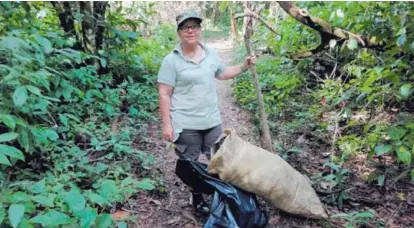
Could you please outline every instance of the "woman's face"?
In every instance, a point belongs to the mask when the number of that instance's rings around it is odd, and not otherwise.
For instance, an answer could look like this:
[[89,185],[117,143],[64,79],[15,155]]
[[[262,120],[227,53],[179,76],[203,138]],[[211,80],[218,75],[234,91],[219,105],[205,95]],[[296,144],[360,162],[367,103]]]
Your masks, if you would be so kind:
[[182,23],[178,30],[178,35],[183,44],[189,45],[193,45],[198,44],[200,37],[201,31],[201,27],[197,20],[191,19],[189,19]]

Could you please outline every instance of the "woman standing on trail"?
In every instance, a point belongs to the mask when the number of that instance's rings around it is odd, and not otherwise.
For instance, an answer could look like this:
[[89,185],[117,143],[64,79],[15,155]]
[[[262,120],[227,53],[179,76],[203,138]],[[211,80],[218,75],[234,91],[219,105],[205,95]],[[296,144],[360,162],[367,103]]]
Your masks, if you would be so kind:
[[[181,42],[175,48],[175,49],[164,58],[158,73],[158,78],[159,102],[163,125],[162,129],[163,137],[166,141],[174,142],[176,146],[175,151],[178,157],[185,159],[198,160],[200,154],[204,152],[209,160],[210,156],[210,151],[212,146],[220,136],[222,132],[221,119],[218,104],[218,98],[215,86],[214,79],[225,80],[231,79],[248,70],[251,65],[256,63],[256,57],[248,57],[242,65],[226,67],[221,60],[215,50],[208,47],[200,41],[202,18],[198,16],[195,12],[183,12],[176,17],[177,29],[177,34]],[[204,209],[205,204],[201,194],[192,191],[193,197],[193,204],[198,209]]]

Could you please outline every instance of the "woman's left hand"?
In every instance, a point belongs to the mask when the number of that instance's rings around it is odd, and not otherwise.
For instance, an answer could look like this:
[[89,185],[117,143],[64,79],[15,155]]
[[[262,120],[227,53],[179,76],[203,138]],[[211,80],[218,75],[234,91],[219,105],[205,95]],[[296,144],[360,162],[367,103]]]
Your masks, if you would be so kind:
[[256,64],[257,59],[255,55],[253,55],[248,57],[247,57],[245,61],[244,60],[243,68],[246,69],[250,68],[251,66]]

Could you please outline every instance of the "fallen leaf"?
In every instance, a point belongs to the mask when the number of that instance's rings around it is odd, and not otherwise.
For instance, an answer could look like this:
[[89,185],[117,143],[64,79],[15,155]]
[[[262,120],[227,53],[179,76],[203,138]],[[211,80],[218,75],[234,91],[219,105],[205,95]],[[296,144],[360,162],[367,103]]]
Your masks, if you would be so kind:
[[198,226],[198,222],[194,215],[190,212],[188,211],[183,211],[182,213],[184,216],[185,217],[191,220]]
[[195,226],[195,225],[191,223],[187,223],[184,227],[185,228],[195,228],[198,226]]
[[130,213],[126,211],[119,210],[114,213],[112,215],[113,220],[117,221],[124,220],[130,215]]
[[180,217],[173,217],[175,218],[171,219],[164,223],[164,224],[171,225],[180,221]]
[[322,105],[326,105],[326,100],[325,96],[323,96],[321,102]]
[[155,200],[153,199],[149,202],[152,202],[157,205],[160,206],[162,205],[160,201],[159,200]]

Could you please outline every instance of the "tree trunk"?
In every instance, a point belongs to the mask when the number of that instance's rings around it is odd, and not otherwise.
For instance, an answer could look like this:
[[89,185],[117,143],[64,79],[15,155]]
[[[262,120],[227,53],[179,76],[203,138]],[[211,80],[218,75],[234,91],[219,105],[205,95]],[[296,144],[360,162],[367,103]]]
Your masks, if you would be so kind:
[[54,7],[58,15],[58,17],[60,21],[60,25],[63,29],[66,34],[69,34],[75,36],[77,41],[74,46],[73,49],[78,50],[82,50],[82,45],[81,45],[78,33],[76,31],[74,24],[74,20],[72,10],[70,3],[66,1],[62,3],[63,7],[60,2],[55,1],[51,1],[52,6]]
[[[263,135],[263,143],[262,143],[264,148],[269,151],[273,151],[271,140],[270,132],[268,124],[267,117],[265,110],[262,92],[261,89],[255,65],[254,65],[250,67],[254,82],[254,85],[256,89],[259,106],[261,120]],[[246,50],[248,56],[252,56],[253,54],[252,49],[250,43],[250,38],[252,37],[253,33],[253,29],[252,24],[253,18],[251,17],[244,17],[244,19],[247,19],[245,30],[244,38]],[[246,6],[245,13],[249,12],[248,11],[249,2],[246,2]]]
[[[96,30],[95,21],[93,15],[94,15],[92,9],[92,3],[88,1],[81,1],[79,2],[80,6],[80,13],[83,14],[82,27],[82,42],[84,50],[89,53],[93,55],[98,55],[97,49],[96,46],[96,35],[95,33],[97,29]],[[96,68],[98,72],[100,68],[100,61],[95,58],[90,59],[90,60],[89,64],[93,64]]]
[[91,2],[87,1],[81,1],[79,2],[80,6],[80,13],[83,14],[82,27],[82,41],[84,49],[91,54],[95,54],[96,52],[95,22],[93,16],[93,14]]
[[230,8],[231,20],[231,28],[233,35],[233,36],[235,39],[237,43],[239,40],[237,28],[237,24],[236,23],[234,11],[232,5],[230,5],[229,8]]
[[103,48],[102,44],[103,45],[105,26],[105,13],[108,3],[103,1],[94,1],[93,3],[94,13],[94,17],[96,20],[96,24],[97,28],[95,37],[96,39],[96,50],[102,50]]

